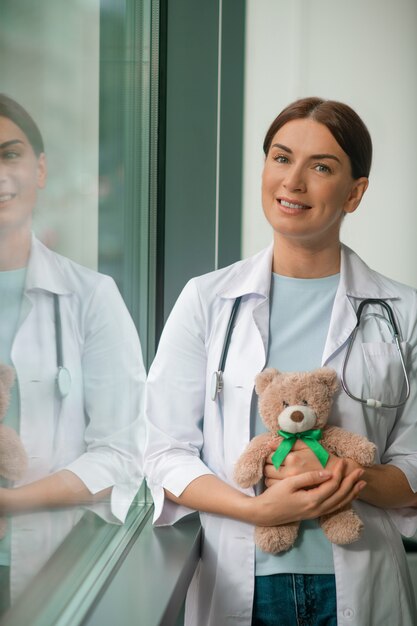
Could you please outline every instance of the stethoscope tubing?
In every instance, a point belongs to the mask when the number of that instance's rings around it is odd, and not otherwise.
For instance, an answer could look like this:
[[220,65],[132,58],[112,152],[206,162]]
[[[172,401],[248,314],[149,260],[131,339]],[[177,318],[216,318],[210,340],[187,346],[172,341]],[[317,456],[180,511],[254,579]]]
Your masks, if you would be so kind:
[[223,374],[225,366],[233,329],[234,322],[241,302],[242,296],[240,296],[235,299],[229,319],[225,335],[225,337],[217,371],[214,372],[212,376],[211,387],[211,398],[214,402],[223,388]]
[[[405,363],[404,357],[400,343],[400,333],[392,309],[388,303],[381,299],[366,299],[361,301],[357,311],[357,323],[348,340],[348,345],[342,367],[341,379],[340,381],[343,389],[350,398],[364,405],[374,408],[379,408],[396,409],[404,406],[410,395],[410,385]],[[406,387],[405,397],[397,403],[393,404],[389,404],[372,398],[365,399],[354,395],[349,389],[346,382],[346,370],[352,348],[360,325],[360,321],[363,310],[367,305],[379,305],[384,308],[388,316],[391,327],[393,340],[396,346],[404,376]],[[381,316],[385,321],[388,325],[387,319]]]
[[[342,367],[341,380],[341,385],[346,394],[353,400],[372,408],[382,408],[395,409],[404,406],[410,395],[410,385],[405,363],[404,357],[400,343],[400,333],[391,306],[383,299],[370,298],[362,300],[357,310],[357,321],[356,325],[348,339],[348,344]],[[388,316],[389,322],[385,317],[381,316],[384,321],[391,327],[392,336],[398,352],[406,384],[406,390],[405,397],[396,404],[388,404],[376,399],[371,398],[365,399],[354,395],[349,389],[346,382],[346,371],[353,344],[360,326],[360,322],[363,310],[367,305],[379,305],[383,307]],[[211,398],[214,402],[223,388],[223,375],[232,334],[233,330],[233,326],[240,304],[242,297],[240,296],[235,299],[227,327],[224,341],[218,368],[212,375],[211,388]]]
[[57,375],[55,380],[57,389],[61,399],[65,398],[69,393],[71,386],[71,376],[69,370],[65,367],[64,362],[62,332],[62,322],[61,318],[59,296],[55,293],[53,294],[54,306],[55,339],[56,347]]

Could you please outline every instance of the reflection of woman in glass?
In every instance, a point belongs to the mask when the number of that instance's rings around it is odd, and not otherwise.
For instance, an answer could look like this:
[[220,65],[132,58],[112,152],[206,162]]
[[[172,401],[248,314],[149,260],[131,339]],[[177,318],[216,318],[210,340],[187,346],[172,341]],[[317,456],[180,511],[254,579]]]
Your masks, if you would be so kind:
[[[17,378],[6,420],[19,434],[29,458],[29,467],[23,481],[0,488],[0,515],[29,512],[100,500],[100,509],[109,521],[123,521],[140,482],[139,430],[143,384],[145,376],[138,337],[132,321],[112,279],[80,266],[46,248],[31,233],[32,214],[38,190],[45,186],[47,170],[42,137],[34,121],[20,105],[4,95],[0,95],[0,299],[1,303],[0,360],[14,366]],[[6,567],[11,563],[11,586],[22,587],[22,560],[31,555],[43,561],[45,555],[36,554],[40,527],[46,525],[41,513],[16,516],[5,539],[0,542],[0,566]],[[59,364],[66,369],[58,386],[57,375]],[[62,341],[62,363],[58,360]],[[52,550],[54,539],[49,540]]]
[[[412,535],[416,527],[417,455],[416,396],[417,339],[415,291],[373,272],[356,254],[340,243],[340,227],[346,214],[355,212],[368,185],[372,146],[367,129],[355,112],[341,103],[309,98],[290,104],[273,122],[264,141],[265,160],[262,181],[262,205],[273,232],[273,245],[249,259],[190,281],[180,296],[167,323],[148,379],[146,411],[150,422],[145,469],[155,502],[155,519],[158,524],[173,523],[194,508],[200,511],[204,534],[201,560],[187,597],[186,623],[190,626],[237,624],[244,626],[291,626],[295,624],[375,626],[395,624],[410,626],[416,623],[415,603],[399,531]],[[254,376],[267,365],[284,371],[311,370],[323,364],[341,372],[348,337],[356,324],[356,311],[363,298],[389,299],[409,348],[408,369],[412,392],[404,408],[371,408],[351,399],[345,392],[337,394],[330,419],[333,424],[369,437],[378,447],[377,462],[365,471],[353,461],[330,458],[324,470],[312,451],[301,441],[278,471],[269,463],[265,472],[267,488],[256,494],[238,489],[233,477],[234,465],[252,435],[264,431],[253,393]],[[390,404],[399,403],[405,379],[392,338],[380,315],[379,305],[367,309],[367,320],[359,330],[347,373],[350,390],[358,396],[383,399]],[[358,497],[354,504],[364,522],[363,536],[352,545],[340,546],[329,543],[314,519]],[[276,556],[254,550],[253,525],[269,526],[302,520],[302,532],[293,548]],[[238,296],[242,298],[231,337],[224,377],[224,388],[212,402],[210,379],[218,367],[232,306]]]

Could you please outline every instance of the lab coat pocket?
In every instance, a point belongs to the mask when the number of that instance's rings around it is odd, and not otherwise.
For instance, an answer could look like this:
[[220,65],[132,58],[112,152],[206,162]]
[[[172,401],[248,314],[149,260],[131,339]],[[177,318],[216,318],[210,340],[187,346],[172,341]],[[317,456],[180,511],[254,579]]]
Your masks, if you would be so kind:
[[[386,404],[398,404],[404,396],[405,379],[399,353],[395,344],[382,342],[370,342],[362,344],[362,348],[369,378],[369,388],[371,397]],[[402,341],[401,346],[404,357],[405,365],[407,362],[408,344]]]

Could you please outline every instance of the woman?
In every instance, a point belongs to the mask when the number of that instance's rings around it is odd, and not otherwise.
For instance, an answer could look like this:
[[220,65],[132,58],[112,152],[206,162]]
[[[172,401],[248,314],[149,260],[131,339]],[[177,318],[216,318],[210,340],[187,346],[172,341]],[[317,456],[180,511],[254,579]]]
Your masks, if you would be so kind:
[[[110,521],[122,522],[141,481],[140,424],[145,374],[136,330],[119,293],[112,279],[77,264],[49,250],[31,234],[32,216],[38,190],[46,185],[47,168],[43,142],[39,129],[26,110],[9,97],[0,94],[0,292],[2,303],[0,359],[16,368],[16,378],[6,422],[18,431],[29,458],[29,467],[23,479],[17,483],[0,488],[0,515],[15,515],[7,538],[0,542],[0,563],[3,581],[10,567],[11,593],[14,598],[31,576],[47,558],[71,526],[71,522],[58,523],[59,513],[49,523],[45,509],[100,501],[100,514]],[[58,353],[60,340],[62,344],[63,362],[59,361]]]
[[[338,102],[309,98],[292,103],[277,116],[266,135],[262,193],[263,211],[273,229],[273,245],[254,257],[188,282],[166,325],[156,357],[148,377],[147,410],[149,425],[145,470],[155,501],[155,524],[172,524],[193,509],[200,511],[204,534],[201,562],[187,595],[186,624],[292,625],[296,623],[377,626],[383,623],[412,625],[417,615],[399,531],[410,536],[416,529],[415,505],[417,485],[416,371],[417,363],[417,303],[415,291],[371,271],[353,252],[339,242],[340,225],[346,214],[356,211],[367,188],[372,152],[371,138],[363,122],[351,108]],[[233,481],[233,466],[252,435],[262,430],[253,395],[254,376],[267,365],[284,370],[308,370],[324,364],[335,369],[340,375],[348,339],[356,323],[356,309],[364,298],[382,298],[392,305],[408,349],[408,371],[413,389],[403,409],[369,408],[340,392],[335,400],[330,422],[375,441],[379,453],[375,467],[364,470],[352,462],[331,458],[323,472],[302,445],[288,455],[284,467],[277,472],[269,463],[266,469],[266,490],[255,495],[249,490],[242,492]],[[400,402],[404,378],[385,323],[368,313],[381,314],[381,306],[369,306],[352,350],[346,376],[350,390],[356,395],[385,399],[392,404]],[[348,546],[329,545],[313,519],[357,498],[354,504],[365,524],[361,540]],[[301,536],[292,550],[275,557],[254,552],[253,525],[270,525],[303,519]],[[210,397],[210,380],[218,365],[232,306],[242,296],[231,338],[224,375],[224,386],[214,403]]]

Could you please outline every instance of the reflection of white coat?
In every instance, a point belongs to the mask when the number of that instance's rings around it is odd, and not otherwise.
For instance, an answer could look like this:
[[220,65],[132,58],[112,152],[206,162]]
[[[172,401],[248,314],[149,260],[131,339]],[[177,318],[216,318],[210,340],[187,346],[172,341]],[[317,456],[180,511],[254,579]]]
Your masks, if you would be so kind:
[[[113,485],[110,504],[99,506],[107,519],[123,521],[141,480],[141,438],[142,404],[145,375],[137,333],[121,297],[112,279],[81,266],[51,251],[33,237],[23,302],[22,319],[13,343],[11,357],[17,373],[20,399],[20,436],[30,459],[26,477],[16,485],[32,482],[65,467],[76,474],[93,494]],[[12,527],[11,580],[12,596],[22,587],[33,562],[33,570],[43,562],[71,526],[68,513],[61,516],[65,521],[59,529],[60,513],[53,514],[50,524],[45,521],[45,512],[14,517]],[[57,366],[53,293],[59,294],[62,325],[63,361],[73,378],[69,395],[61,400],[56,388]],[[74,512],[74,521],[79,515]]]
[[[269,295],[272,260],[272,247],[255,256],[189,282],[180,297],[166,325],[156,358],[149,374],[147,390],[148,441],[145,456],[145,473],[155,501],[155,523],[172,524],[190,510],[164,499],[163,486],[178,496],[192,480],[203,474],[213,473],[233,485],[233,466],[250,439],[250,409],[255,375],[265,366],[269,321]],[[367,436],[377,444],[380,463],[392,463],[404,471],[413,489],[417,491],[417,327],[417,301],[415,291],[372,272],[349,248],[343,247],[340,284],[336,296],[322,362],[340,371],[347,339],[356,323],[355,309],[362,298],[385,298],[392,304],[408,349],[408,369],[412,386],[411,396],[403,411],[368,409],[339,392],[334,404],[331,423]],[[379,626],[384,623],[410,626],[417,622],[409,575],[398,529],[410,536],[416,529],[415,510],[386,511],[358,501],[355,505],[366,525],[361,540],[347,547],[334,546],[334,560],[337,589],[338,625]],[[250,625],[254,582],[254,553],[253,526],[216,515],[200,514],[204,530],[202,557],[187,598],[186,623],[190,626]],[[397,398],[402,388],[403,380],[393,345],[386,342],[386,326],[370,320],[358,334],[347,374],[352,393],[388,399]],[[233,301],[239,295],[243,297],[233,332],[225,369],[223,392],[216,403],[210,400],[210,379],[218,364]]]

